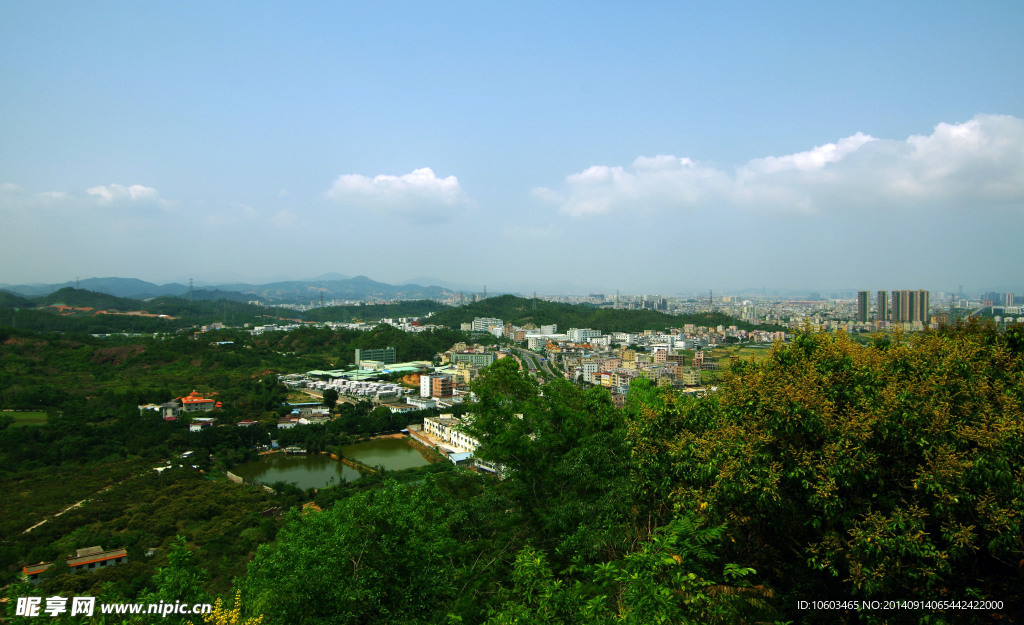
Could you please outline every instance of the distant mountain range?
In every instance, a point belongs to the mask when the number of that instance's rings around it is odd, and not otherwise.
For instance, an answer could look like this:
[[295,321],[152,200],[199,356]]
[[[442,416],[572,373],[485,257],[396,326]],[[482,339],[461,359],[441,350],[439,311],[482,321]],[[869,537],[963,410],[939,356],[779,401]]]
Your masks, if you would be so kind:
[[[375,281],[365,276],[345,277],[338,274],[327,274],[317,279],[275,282],[261,285],[241,283],[209,285],[191,289],[193,299],[226,299],[236,301],[258,300],[271,304],[308,303],[320,300],[321,296],[325,302],[330,300],[407,299],[441,299],[454,295],[455,291],[439,286],[422,286],[418,284],[392,285]],[[86,279],[53,284],[30,284],[16,285],[0,284],[0,290],[25,297],[37,297],[44,296],[66,287],[74,287],[117,297],[143,300],[164,296],[188,297],[190,290],[188,286],[178,283],[160,285],[132,278],[107,277]]]

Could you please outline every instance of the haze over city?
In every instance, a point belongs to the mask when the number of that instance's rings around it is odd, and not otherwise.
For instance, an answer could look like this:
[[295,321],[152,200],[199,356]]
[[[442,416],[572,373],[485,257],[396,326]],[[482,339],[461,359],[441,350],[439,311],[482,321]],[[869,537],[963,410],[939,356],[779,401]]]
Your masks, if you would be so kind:
[[395,283],[425,276],[496,289],[674,293],[712,288],[852,289],[1023,290],[1020,232],[1024,232],[1024,100],[1018,66],[1024,55],[1024,7],[1018,2],[817,5],[724,3],[698,9],[668,3],[643,6],[521,3],[503,9],[471,4],[392,5],[170,4],[32,2],[0,5],[0,283],[57,282],[95,276],[128,276],[156,282],[306,278],[331,272]]

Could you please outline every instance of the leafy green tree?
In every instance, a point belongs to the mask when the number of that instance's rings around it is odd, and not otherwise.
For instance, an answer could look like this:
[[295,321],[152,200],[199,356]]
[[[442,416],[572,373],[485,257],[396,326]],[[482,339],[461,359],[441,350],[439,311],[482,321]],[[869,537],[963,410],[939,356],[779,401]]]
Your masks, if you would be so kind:
[[456,538],[457,529],[465,522],[465,512],[428,480],[420,487],[401,486],[390,481],[378,490],[359,493],[336,503],[331,509],[302,515],[293,511],[274,544],[261,546],[241,585],[243,604],[247,610],[265,615],[268,622],[293,624],[394,622],[413,623],[442,622],[459,597],[460,588],[471,581],[465,577],[467,552]]
[[[157,568],[152,580],[154,589],[140,598],[140,602],[151,603],[165,602],[170,603],[179,602],[189,604],[208,603],[212,600],[206,589],[208,582],[208,573],[196,564],[194,555],[183,536],[177,535],[174,540],[167,556],[167,566]],[[173,616],[169,616],[170,622],[181,621]]]
[[323,405],[327,407],[332,411],[338,402],[339,394],[337,390],[332,388],[328,388],[323,391]]
[[521,371],[513,358],[498,361],[482,371],[472,387],[479,399],[464,427],[480,441],[479,458],[504,466],[503,490],[511,497],[518,511],[531,523],[539,541],[553,548],[559,545],[567,557],[581,561],[591,561],[616,552],[623,538],[619,524],[627,515],[628,467],[624,424],[607,391],[601,388],[582,390],[564,380],[557,380],[545,386],[541,394],[534,378]]
[[884,336],[872,346],[860,346],[843,333],[803,331],[762,361],[735,363],[717,395],[698,401],[682,401],[652,392],[633,407],[629,428],[639,495],[653,510],[660,500],[674,509],[695,510],[710,524],[725,524],[728,538],[723,556],[775,574],[773,583],[783,594],[782,604],[807,596],[840,596],[876,599],[891,597],[956,596],[1002,597],[1004,601],[1021,601],[1024,578],[1018,564],[1024,557],[1024,477],[1013,469],[1024,464],[1024,389],[1020,356],[1007,349],[1006,340],[990,327],[961,326],[934,333]]
[[706,528],[692,516],[682,516],[657,531],[636,550],[617,560],[588,566],[576,579],[555,575],[543,553],[531,547],[523,548],[517,555],[512,576],[514,586],[508,591],[503,591],[500,607],[491,611],[486,625],[535,624],[672,624],[737,623],[752,619],[761,621],[772,613],[768,601],[772,593],[764,588],[750,585],[744,578],[754,573],[753,569],[728,564],[717,574],[711,568],[719,561],[714,551],[724,535],[724,527]]

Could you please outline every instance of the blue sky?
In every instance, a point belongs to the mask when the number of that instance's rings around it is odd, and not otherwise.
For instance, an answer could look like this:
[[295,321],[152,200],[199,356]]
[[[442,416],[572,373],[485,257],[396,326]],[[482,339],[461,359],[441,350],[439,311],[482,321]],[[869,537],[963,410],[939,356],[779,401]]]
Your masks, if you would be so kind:
[[520,3],[497,9],[485,3],[133,3],[7,2],[0,9],[0,282],[16,283],[118,275],[154,281],[301,278],[333,271],[395,283],[423,275],[493,289],[675,293],[761,289],[1007,288],[1023,292],[1021,234],[1024,230],[1024,5],[1018,2],[794,3],[648,3],[636,8],[618,3]]

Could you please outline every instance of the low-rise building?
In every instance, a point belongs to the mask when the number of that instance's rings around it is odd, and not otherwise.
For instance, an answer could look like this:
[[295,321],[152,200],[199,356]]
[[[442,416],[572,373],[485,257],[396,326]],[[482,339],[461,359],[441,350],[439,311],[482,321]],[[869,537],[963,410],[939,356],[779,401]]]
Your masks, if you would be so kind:
[[449,414],[444,414],[439,416],[425,418],[422,430],[430,437],[439,441],[437,448],[444,453],[453,462],[457,464],[471,463],[477,468],[500,475],[503,473],[503,466],[474,458],[473,453],[479,445],[479,441],[461,430],[462,420]]
[[197,417],[192,419],[191,423],[189,425],[190,432],[198,432],[204,429],[211,427],[215,424],[215,418]]
[[484,367],[492,364],[496,359],[496,354],[493,352],[485,352],[481,353],[475,352],[461,351],[463,352],[452,352],[450,356],[450,362],[455,363],[466,362],[475,366]]
[[[75,554],[64,559],[71,572],[90,571],[115,565],[126,563],[128,559],[126,549],[122,548],[110,550],[104,550],[100,545],[76,550]],[[40,575],[55,564],[43,562],[38,564],[23,567],[23,572],[29,582],[34,584],[38,583]]]
[[195,390],[187,396],[179,398],[181,402],[183,411],[187,413],[212,410],[216,407],[220,407],[219,402],[213,399],[205,398],[200,395]]

